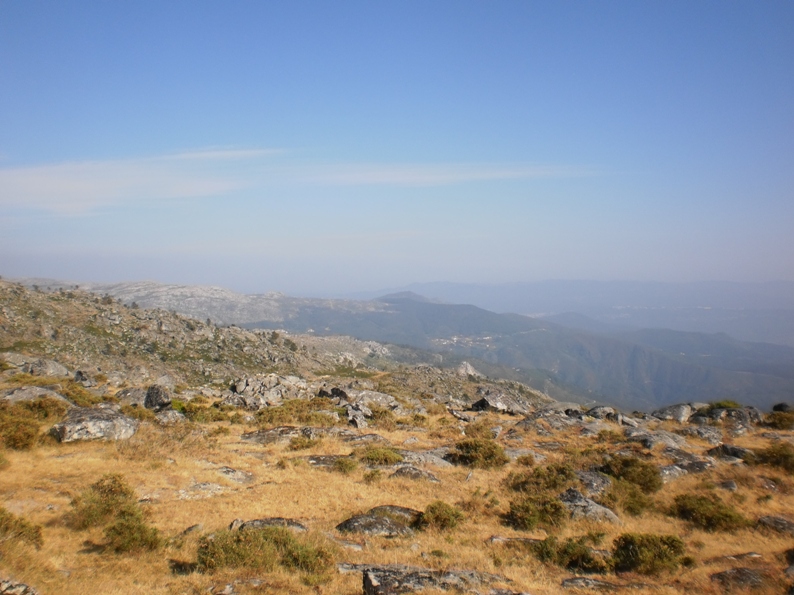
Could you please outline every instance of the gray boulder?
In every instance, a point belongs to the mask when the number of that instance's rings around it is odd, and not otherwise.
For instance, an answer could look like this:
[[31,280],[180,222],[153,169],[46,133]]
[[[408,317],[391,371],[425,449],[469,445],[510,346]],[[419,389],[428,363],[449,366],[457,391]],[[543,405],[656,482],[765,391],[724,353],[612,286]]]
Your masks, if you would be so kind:
[[394,505],[380,505],[367,511],[367,514],[387,517],[397,522],[409,525],[413,525],[420,519],[422,515],[421,511],[405,507]]
[[472,404],[471,409],[475,411],[489,411],[514,415],[523,415],[529,412],[530,408],[525,404],[520,402],[515,398],[500,392],[487,390],[481,392],[481,398]]
[[627,428],[624,433],[628,441],[641,443],[645,448],[651,449],[660,444],[669,447],[678,448],[687,446],[686,440],[681,436],[662,430],[653,431],[642,428]]
[[586,415],[598,419],[608,419],[616,414],[615,410],[611,407],[605,406],[597,406],[590,409],[586,412]]
[[754,454],[752,450],[734,445],[726,444],[722,444],[714,448],[708,450],[707,455],[718,458],[727,458],[725,457],[741,459],[753,458]]
[[31,360],[23,365],[20,369],[24,372],[35,376],[56,377],[62,377],[71,376],[67,368],[55,361],[41,358],[37,358]]
[[169,390],[160,385],[155,384],[150,386],[147,390],[144,402],[144,407],[156,411],[161,411],[170,408],[172,399]]
[[390,538],[409,535],[413,534],[413,530],[404,524],[396,521],[389,517],[369,513],[354,516],[337,525],[336,528],[339,532],[346,533],[356,533],[374,536],[380,536]]
[[671,420],[683,423],[687,421],[692,414],[693,411],[691,406],[687,404],[677,404],[658,409],[652,412],[652,416],[662,420]]
[[[401,565],[348,565],[363,572],[363,595],[392,595],[422,591],[426,589],[431,589],[460,592],[481,592],[479,588],[494,582],[511,582],[504,577],[471,570],[437,570]],[[489,591],[494,595],[501,595],[506,592],[502,589]]]
[[166,426],[170,426],[186,422],[187,420],[186,416],[180,412],[172,409],[165,409],[156,413],[155,418],[160,425]]
[[585,496],[577,490],[571,488],[559,495],[559,498],[566,507],[571,513],[571,518],[576,519],[583,518],[599,522],[604,521],[617,524],[622,523],[615,513],[609,509],[598,504]]
[[52,427],[51,434],[61,442],[69,442],[83,440],[120,440],[130,438],[136,431],[138,427],[137,421],[122,414],[117,410],[111,407],[99,407],[93,408],[72,407],[67,414],[65,419]]
[[689,436],[703,440],[713,445],[717,445],[721,443],[723,439],[723,433],[721,429],[713,426],[705,425],[699,425],[701,426],[687,427],[676,430],[676,433],[685,436]]
[[601,591],[616,591],[622,588],[622,586],[617,584],[597,579],[586,577],[576,577],[574,578],[566,579],[562,581],[561,586],[567,589],[591,589]]
[[612,484],[612,478],[605,474],[593,471],[577,471],[576,474],[588,496],[593,496],[601,494],[610,488]]

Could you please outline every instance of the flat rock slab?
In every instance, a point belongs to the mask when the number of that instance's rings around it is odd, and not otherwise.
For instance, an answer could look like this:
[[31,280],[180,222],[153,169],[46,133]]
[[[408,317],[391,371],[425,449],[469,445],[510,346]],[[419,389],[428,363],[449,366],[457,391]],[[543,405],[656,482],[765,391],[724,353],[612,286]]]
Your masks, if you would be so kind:
[[227,466],[224,466],[218,469],[218,473],[235,482],[242,484],[249,484],[254,480],[254,476],[252,473],[240,470],[237,470]]
[[450,449],[444,448],[421,452],[405,450],[396,451],[402,456],[405,463],[416,465],[430,465],[440,467],[451,467],[454,465],[443,458],[449,453]]
[[337,461],[343,459],[353,459],[347,455],[311,455],[303,458],[310,466],[315,467],[329,469],[333,468]]
[[751,589],[763,587],[767,579],[767,575],[762,571],[745,567],[737,567],[710,576],[711,581],[719,583],[725,590],[740,589]]
[[194,500],[208,498],[222,494],[226,490],[221,485],[208,482],[194,483],[189,488],[178,491],[178,499],[183,500]]
[[241,435],[241,440],[262,444],[266,444],[283,443],[288,442],[294,438],[303,437],[314,439],[322,435],[322,431],[316,428],[291,426],[277,426],[277,427],[245,433]]
[[61,442],[67,442],[87,440],[117,440],[128,439],[137,431],[138,425],[137,421],[122,414],[118,411],[109,407],[83,408],[74,406],[67,414],[65,419],[52,427],[51,434]]
[[652,431],[642,428],[627,428],[624,433],[628,441],[641,443],[645,448],[652,449],[659,444],[673,448],[679,448],[687,446],[686,440],[681,436],[662,430]]
[[778,532],[794,536],[794,522],[791,521],[783,517],[775,516],[761,516],[758,521],[759,525],[770,528]]
[[562,587],[568,589],[589,589],[609,592],[620,590],[624,586],[598,579],[583,577],[577,577],[563,580],[561,584]]
[[366,514],[387,517],[397,522],[407,525],[411,525],[417,522],[422,515],[422,512],[411,508],[394,505],[380,505],[368,510]]
[[435,483],[439,483],[440,481],[436,476],[429,472],[411,465],[405,465],[400,467],[388,477],[395,478],[401,478],[419,481],[427,481]]
[[22,402],[33,401],[38,399],[47,398],[58,400],[69,406],[74,405],[64,397],[53,390],[43,387],[37,387],[31,386],[16,389],[8,392],[1,400],[13,404]]
[[308,528],[301,523],[293,519],[278,517],[271,517],[269,518],[257,519],[246,521],[239,519],[235,519],[229,526],[229,531],[240,530],[252,530],[261,529],[269,527],[282,527],[297,532],[307,532]]
[[470,570],[436,570],[400,565],[378,565],[347,565],[346,571],[361,571],[363,575],[363,595],[392,595],[415,592],[430,588],[442,590],[451,590],[467,592],[471,592],[474,588],[498,582],[511,582],[504,577]]

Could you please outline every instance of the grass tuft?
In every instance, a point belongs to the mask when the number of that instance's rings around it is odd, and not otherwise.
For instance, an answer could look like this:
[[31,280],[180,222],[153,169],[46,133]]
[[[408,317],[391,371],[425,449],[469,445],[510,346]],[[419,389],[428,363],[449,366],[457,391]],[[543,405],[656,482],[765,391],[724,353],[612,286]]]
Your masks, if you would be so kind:
[[679,537],[671,535],[637,534],[622,534],[613,543],[613,563],[617,571],[631,571],[647,575],[654,575],[664,571],[674,571],[684,562],[685,546],[683,542]]
[[464,465],[475,468],[485,469],[501,467],[508,463],[509,459],[505,453],[503,448],[493,440],[481,438],[471,438],[457,442],[453,451],[449,456],[453,463]]
[[682,494],[675,497],[673,506],[669,509],[669,514],[688,521],[698,528],[711,532],[718,531],[733,532],[749,525],[749,521],[733,508],[723,502],[715,495],[711,494],[707,495]]

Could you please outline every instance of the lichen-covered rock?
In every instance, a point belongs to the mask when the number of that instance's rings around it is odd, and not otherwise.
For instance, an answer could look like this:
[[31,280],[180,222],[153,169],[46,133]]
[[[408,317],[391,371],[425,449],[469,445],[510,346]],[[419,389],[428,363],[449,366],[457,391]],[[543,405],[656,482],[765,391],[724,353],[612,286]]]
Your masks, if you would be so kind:
[[598,504],[585,496],[577,490],[571,488],[559,495],[559,499],[571,513],[571,517],[575,519],[582,518],[599,522],[604,521],[617,524],[622,523],[614,512],[607,508]]
[[750,449],[728,444],[722,444],[714,448],[708,450],[707,455],[718,458],[724,458],[726,457],[742,459],[752,458],[754,456],[754,452]]
[[421,511],[406,507],[395,505],[380,505],[367,511],[367,514],[387,517],[400,523],[407,525],[413,525],[419,520],[422,514]]
[[186,416],[180,412],[172,409],[165,409],[157,412],[155,416],[158,423],[165,426],[170,426],[186,422],[187,420]]
[[309,531],[307,527],[301,523],[293,519],[278,517],[269,517],[271,518],[256,519],[248,521],[244,521],[240,519],[236,519],[230,524],[229,529],[231,531],[239,530],[240,531],[266,528],[267,527],[283,527],[295,532],[301,533]]
[[396,521],[390,517],[367,513],[367,514],[356,515],[340,523],[336,528],[339,532],[346,533],[356,533],[374,536],[379,536],[391,538],[401,536],[411,535],[414,531],[405,524]]
[[573,578],[562,580],[561,587],[568,589],[592,589],[602,591],[615,591],[621,588],[621,585],[597,579],[586,577],[577,577]]
[[137,388],[130,388],[124,389],[116,393],[115,397],[123,403],[135,406],[144,407],[144,402],[146,398],[147,391],[145,389],[136,387]]
[[49,398],[61,401],[71,407],[71,402],[53,390],[42,387],[29,386],[12,390],[3,396],[1,400],[12,404],[29,401],[34,401],[38,399]]
[[75,407],[69,410],[65,419],[52,427],[51,432],[60,442],[69,442],[83,440],[121,440],[130,438],[136,431],[138,427],[137,421],[122,414],[117,410],[111,407],[104,407],[100,406],[92,408]]
[[321,428],[289,426],[278,426],[272,428],[254,431],[242,434],[241,439],[247,441],[262,444],[286,443],[294,438],[301,437],[312,439],[316,439],[322,436],[324,432]]
[[170,392],[164,387],[160,385],[154,384],[147,389],[146,396],[144,400],[144,407],[152,410],[156,412],[164,410],[171,407],[172,398]]
[[723,433],[721,429],[717,427],[706,425],[700,425],[702,426],[688,427],[677,429],[676,433],[684,436],[688,436],[701,439],[713,445],[717,445],[723,442]]
[[593,496],[601,494],[610,488],[612,484],[612,478],[605,474],[593,471],[577,471],[576,474],[588,496]]
[[519,401],[518,399],[506,394],[486,389],[480,392],[481,398],[472,404],[471,409],[475,411],[490,411],[500,413],[507,413],[513,415],[522,415],[527,413],[531,409],[528,405]]
[[389,476],[393,478],[402,478],[414,480],[420,480],[429,481],[435,483],[439,483],[439,479],[431,473],[411,465],[405,465],[396,469],[396,471]]
[[681,436],[662,430],[653,431],[642,428],[627,428],[624,433],[628,441],[641,443],[645,448],[651,449],[660,444],[668,447],[679,448],[686,446],[686,440]]
[[[471,570],[437,570],[401,565],[355,565],[353,569],[363,571],[363,589],[364,595],[395,595],[405,593],[411,593],[427,589],[448,590],[453,590],[457,592],[480,592],[476,588],[496,582],[511,582],[504,577]],[[505,593],[502,589],[491,593]]]

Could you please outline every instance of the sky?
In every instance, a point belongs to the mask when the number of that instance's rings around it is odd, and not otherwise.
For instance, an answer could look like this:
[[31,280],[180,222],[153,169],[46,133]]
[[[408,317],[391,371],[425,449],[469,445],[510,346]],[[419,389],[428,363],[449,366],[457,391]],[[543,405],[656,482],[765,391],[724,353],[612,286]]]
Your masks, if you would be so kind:
[[0,276],[111,282],[142,280],[222,286],[249,294],[270,291],[319,296],[436,281],[503,283],[555,279],[687,281],[714,280],[747,281],[794,280],[794,2],[784,1],[679,0],[617,1],[282,1],[80,1],[0,0]]

